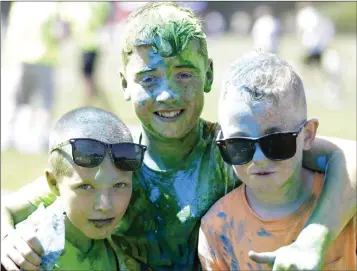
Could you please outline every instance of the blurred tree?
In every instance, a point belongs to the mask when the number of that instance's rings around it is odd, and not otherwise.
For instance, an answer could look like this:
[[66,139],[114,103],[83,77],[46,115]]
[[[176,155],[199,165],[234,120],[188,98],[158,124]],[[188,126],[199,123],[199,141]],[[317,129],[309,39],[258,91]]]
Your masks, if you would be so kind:
[[341,32],[349,32],[356,33],[357,27],[357,2],[324,2],[326,3],[321,3],[318,7],[321,13],[322,14],[330,18],[334,23],[336,28],[336,32],[340,33]]

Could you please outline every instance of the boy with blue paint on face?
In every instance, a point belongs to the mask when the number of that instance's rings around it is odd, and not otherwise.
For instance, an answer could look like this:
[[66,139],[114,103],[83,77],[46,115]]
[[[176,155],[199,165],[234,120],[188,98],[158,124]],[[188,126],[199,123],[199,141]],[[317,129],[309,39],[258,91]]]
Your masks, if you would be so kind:
[[[143,7],[131,16],[123,34],[123,42],[121,51],[122,65],[120,74],[121,84],[126,100],[131,101],[142,126],[143,141],[148,147],[142,168],[133,174],[134,188],[130,207],[112,235],[112,240],[116,247],[122,249],[130,259],[127,264],[131,266],[130,270],[135,270],[138,266],[145,269],[150,268],[157,270],[195,270],[199,268],[199,260],[197,256],[198,231],[201,218],[215,201],[240,184],[233,172],[232,168],[224,163],[215,144],[218,127],[217,123],[211,123],[200,118],[204,102],[204,94],[210,92],[213,80],[213,63],[208,57],[206,40],[201,23],[191,11],[168,2],[160,3],[152,2]],[[317,168],[317,157],[325,157],[329,164],[329,171],[326,175],[328,180],[326,187],[326,201],[334,205],[327,210],[323,204],[312,218],[309,223],[321,223],[320,229],[324,234],[315,245],[307,244],[303,249],[307,247],[321,256],[318,249],[324,246],[326,240],[344,227],[346,217],[350,218],[356,205],[353,191],[348,190],[349,201],[340,202],[334,201],[337,193],[342,194],[345,188],[355,184],[355,177],[350,172],[354,172],[355,164],[348,166],[348,173],[339,170],[341,165],[333,159],[344,155],[334,151],[340,148],[327,141],[320,140],[313,150],[304,154],[306,166]],[[29,203],[36,201],[46,201],[49,205],[54,199],[53,195],[42,188],[43,180],[39,179],[31,185],[36,193],[22,199],[24,206],[33,206]],[[11,228],[10,215],[25,209],[15,205],[6,207],[3,218]],[[345,154],[351,143],[347,141],[346,145],[343,149]],[[325,170],[326,163],[322,163],[320,170]],[[341,167],[346,170],[346,166]]]
[[[217,201],[202,219],[199,240],[199,255],[204,270],[268,270],[269,266],[260,261],[262,255],[253,251],[273,251],[293,243],[299,244],[304,236],[298,236],[319,200],[323,185],[323,174],[302,167],[303,152],[310,149],[314,140],[319,123],[316,119],[307,119],[307,108],[303,84],[300,78],[288,63],[269,53],[255,52],[244,56],[230,68],[223,86],[219,108],[221,130],[217,138],[217,143],[224,161],[233,167],[238,177],[244,184]],[[317,270],[356,270],[356,226],[354,217],[327,250],[323,266],[316,266]],[[278,259],[274,264],[274,253],[266,255],[274,266],[273,271],[279,268]],[[292,261],[288,268],[298,269]],[[313,255],[306,253],[306,261]],[[309,269],[306,265],[304,269]]]

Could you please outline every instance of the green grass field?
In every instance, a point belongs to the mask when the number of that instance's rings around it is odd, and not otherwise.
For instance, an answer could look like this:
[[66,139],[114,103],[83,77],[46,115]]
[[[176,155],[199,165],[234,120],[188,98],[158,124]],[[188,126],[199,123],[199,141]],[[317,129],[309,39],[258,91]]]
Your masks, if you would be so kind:
[[[313,69],[308,69],[300,64],[301,50],[298,42],[292,37],[284,37],[281,42],[280,55],[294,66],[300,74],[304,82],[307,93],[308,103],[308,117],[316,117],[321,121],[318,134],[356,140],[356,35],[349,36],[339,36],[335,41],[332,47],[339,52],[342,62],[343,86],[341,92],[341,105],[337,107],[337,99],[329,97],[325,87],[326,80],[319,70]],[[251,40],[247,38],[240,38],[228,35],[209,39],[209,53],[214,61],[215,82],[212,92],[206,95],[205,106],[203,113],[203,118],[213,121],[217,121],[217,104],[221,80],[230,63],[240,55],[251,48]],[[108,104],[107,108],[118,114],[127,124],[139,124],[130,103],[124,101],[119,85],[119,60],[118,45],[110,47],[101,57],[97,76],[101,85],[102,90],[108,98]],[[56,100],[55,117],[57,118],[65,112],[81,105],[82,92],[80,80],[78,78],[79,72],[78,65],[79,54],[69,43],[63,50],[57,79],[58,89]],[[1,153],[1,185],[2,189],[14,190],[26,183],[33,180],[42,174],[47,164],[46,154],[32,155],[21,154],[14,151],[6,151]],[[99,101],[97,106],[103,106]]]

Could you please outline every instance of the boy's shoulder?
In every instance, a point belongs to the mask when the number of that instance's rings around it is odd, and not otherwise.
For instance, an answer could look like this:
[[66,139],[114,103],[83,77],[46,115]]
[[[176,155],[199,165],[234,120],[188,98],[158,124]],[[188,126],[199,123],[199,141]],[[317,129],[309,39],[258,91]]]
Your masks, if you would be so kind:
[[200,121],[202,124],[203,130],[203,134],[217,134],[217,133],[220,128],[219,124],[216,122],[212,122],[202,119],[200,119]]
[[226,220],[233,215],[237,207],[241,206],[240,200],[241,202],[244,187],[243,185],[236,188],[221,198],[215,203],[212,206],[202,218],[201,223],[209,226],[218,227],[222,224],[226,223]]

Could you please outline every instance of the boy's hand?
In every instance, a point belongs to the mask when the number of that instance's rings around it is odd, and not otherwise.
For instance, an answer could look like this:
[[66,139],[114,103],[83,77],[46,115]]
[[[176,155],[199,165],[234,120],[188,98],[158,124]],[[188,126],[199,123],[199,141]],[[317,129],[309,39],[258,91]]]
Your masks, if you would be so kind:
[[323,259],[315,249],[306,250],[302,249],[294,243],[292,244],[281,248],[273,252],[267,252],[257,253],[253,251],[249,251],[249,257],[254,261],[261,264],[268,264],[272,266],[272,271],[299,270],[322,270],[323,264]]
[[2,240],[1,245],[1,263],[6,270],[20,270],[20,268],[27,270],[40,270],[41,259],[40,255],[44,252],[40,243],[35,236],[35,232],[31,233],[29,228],[29,232],[26,237],[22,237],[16,232],[12,232]]
[[249,251],[249,257],[254,261],[261,264],[268,264],[273,266],[272,271],[281,270],[322,270],[324,263],[324,257],[328,247],[329,235],[327,228],[320,225],[312,224],[305,228],[301,233],[295,242],[288,246],[282,247],[275,251],[271,252],[267,252],[257,253],[253,251]]

